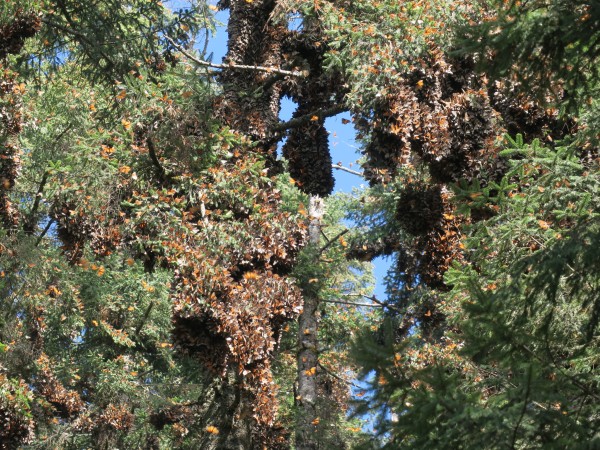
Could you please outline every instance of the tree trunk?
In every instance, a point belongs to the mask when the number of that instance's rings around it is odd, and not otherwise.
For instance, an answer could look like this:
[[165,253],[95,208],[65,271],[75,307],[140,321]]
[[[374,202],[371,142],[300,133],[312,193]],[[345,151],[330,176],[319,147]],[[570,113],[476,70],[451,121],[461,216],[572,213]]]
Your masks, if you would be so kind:
[[[304,301],[304,307],[299,319],[297,367],[298,367],[298,386],[296,400],[298,408],[298,417],[296,425],[296,450],[312,450],[318,448],[318,442],[316,438],[316,432],[319,421],[317,400],[318,380],[318,350],[319,302],[318,289],[319,281],[309,275],[305,279],[300,280]],[[317,196],[311,196],[309,206],[309,214],[310,218],[308,251],[313,252],[316,259],[318,256],[321,226],[321,220],[324,210],[323,200]]]

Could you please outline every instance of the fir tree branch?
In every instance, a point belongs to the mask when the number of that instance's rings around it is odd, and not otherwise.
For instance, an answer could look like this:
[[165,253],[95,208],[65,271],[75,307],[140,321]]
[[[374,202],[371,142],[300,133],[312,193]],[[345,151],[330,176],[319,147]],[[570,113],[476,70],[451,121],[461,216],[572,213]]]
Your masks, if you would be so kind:
[[191,61],[200,66],[221,69],[225,69],[248,70],[255,71],[278,74],[297,77],[306,77],[306,73],[301,71],[292,71],[281,69],[274,67],[255,66],[251,65],[227,64],[221,64],[213,63],[196,58],[182,47],[176,43],[169,36],[165,36],[166,40]]
[[532,366],[530,363],[528,367],[527,378],[527,384],[526,388],[525,397],[523,401],[523,406],[519,417],[513,431],[512,439],[511,448],[514,449],[516,444],[518,432],[527,409],[528,402],[530,394],[532,375]]
[[[61,6],[59,1],[59,7],[65,16],[71,27],[66,27],[58,23],[53,21],[46,18],[41,18],[42,22],[49,26],[57,29],[71,35],[78,40],[79,43],[84,43],[92,48],[96,46],[88,39],[86,35],[72,28],[72,24],[70,16],[66,10],[62,4]],[[99,54],[105,59],[111,69],[115,65],[111,58],[103,51],[99,50]],[[84,46],[82,46],[83,50],[87,55],[91,59],[93,59],[88,49]]]
[[[600,400],[600,396],[597,395],[584,384],[580,381],[574,376],[567,373],[555,359],[553,355],[548,351],[551,361],[557,370],[564,376],[568,379],[585,394],[590,396],[596,399],[596,400]],[[528,346],[521,344],[517,346],[522,349],[527,353],[542,363],[546,363],[548,362],[539,356],[532,350]]]
[[41,19],[42,23],[43,23],[53,28],[55,28],[67,34],[69,34],[75,37],[85,41],[87,43],[89,43],[86,36],[78,31],[53,21],[44,17]]

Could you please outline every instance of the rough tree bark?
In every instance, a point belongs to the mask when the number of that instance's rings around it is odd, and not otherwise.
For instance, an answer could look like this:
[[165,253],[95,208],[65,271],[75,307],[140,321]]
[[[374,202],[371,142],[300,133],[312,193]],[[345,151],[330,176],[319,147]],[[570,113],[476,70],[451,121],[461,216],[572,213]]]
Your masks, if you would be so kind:
[[[319,312],[318,280],[308,277],[300,281],[304,300],[304,307],[299,319],[297,367],[298,372],[298,384],[296,400],[299,412],[296,428],[296,449],[301,450],[312,450],[318,448],[318,443],[314,436],[319,421],[317,404],[318,396],[318,342]],[[321,222],[324,212],[323,200],[317,196],[311,196],[309,206],[309,214],[310,218],[308,252],[313,251],[318,256],[321,227]]]

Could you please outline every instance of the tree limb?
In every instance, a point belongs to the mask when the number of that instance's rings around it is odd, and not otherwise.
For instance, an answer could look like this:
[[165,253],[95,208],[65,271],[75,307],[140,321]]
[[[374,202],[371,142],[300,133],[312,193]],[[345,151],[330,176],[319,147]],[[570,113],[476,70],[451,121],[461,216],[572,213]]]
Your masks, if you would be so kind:
[[172,40],[169,36],[165,36],[165,39],[186,57],[195,63],[200,66],[221,69],[225,69],[248,70],[255,71],[278,74],[297,77],[305,77],[307,73],[300,71],[292,71],[281,69],[274,67],[255,66],[251,65],[227,64],[218,64],[198,59]]
[[36,247],[40,244],[42,240],[49,230],[54,221],[53,219],[50,219],[47,224],[46,226],[36,241],[35,246]]
[[402,313],[402,311],[393,305],[387,302],[384,302],[379,300],[374,296],[369,296],[362,294],[344,294],[348,296],[361,297],[365,298],[381,306],[382,307],[390,309],[400,313]]
[[161,181],[164,181],[165,175],[165,171],[158,158],[156,152],[155,147],[152,140],[150,136],[146,137],[146,141],[148,148],[150,158],[153,164],[157,168],[158,175]]
[[48,171],[45,171],[37,191],[34,202],[25,222],[23,227],[25,232],[29,234],[33,233],[34,229],[34,217],[39,207],[45,185],[47,181],[49,173]]
[[320,254],[321,254],[331,246],[335,242],[345,234],[349,232],[349,229],[345,229],[339,233],[334,238],[330,240],[328,238],[328,242],[320,249]]
[[377,304],[359,303],[343,301],[341,300],[328,300],[325,299],[320,301],[327,303],[340,304],[351,306],[364,307],[379,308],[383,308],[387,306]]
[[139,336],[139,332],[140,333],[150,314],[154,305],[154,301],[151,301],[146,310],[142,319],[136,328],[135,332],[135,336]]
[[356,171],[337,164],[332,164],[332,168],[339,170],[344,171],[348,173],[362,177],[364,177],[364,173],[362,172]]
[[[34,217],[39,207],[44,189],[50,172],[46,170],[43,175],[35,197],[34,203],[27,217],[23,227],[25,232],[29,234],[32,234],[34,230]],[[55,145],[60,141],[65,134],[73,128],[73,124],[69,124],[54,140]]]
[[337,105],[330,108],[322,109],[290,120],[286,122],[282,122],[274,125],[271,129],[272,131],[277,132],[285,131],[292,128],[297,128],[308,123],[316,119],[318,120],[336,115],[349,109],[344,105]]

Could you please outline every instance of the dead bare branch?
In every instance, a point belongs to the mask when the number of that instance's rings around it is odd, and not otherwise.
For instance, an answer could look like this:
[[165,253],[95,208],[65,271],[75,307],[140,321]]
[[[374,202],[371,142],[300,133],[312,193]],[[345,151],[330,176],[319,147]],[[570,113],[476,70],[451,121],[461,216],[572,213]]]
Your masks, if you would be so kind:
[[255,66],[251,65],[227,64],[218,64],[198,59],[172,40],[169,36],[165,36],[166,40],[191,61],[200,66],[221,69],[249,70],[283,75],[297,77],[306,77],[306,73],[302,71],[294,71],[286,70],[274,67]]

